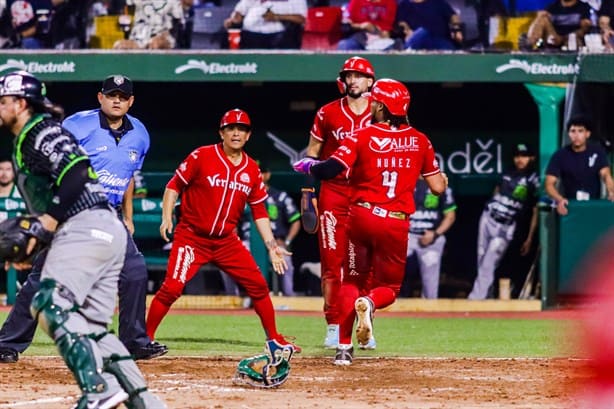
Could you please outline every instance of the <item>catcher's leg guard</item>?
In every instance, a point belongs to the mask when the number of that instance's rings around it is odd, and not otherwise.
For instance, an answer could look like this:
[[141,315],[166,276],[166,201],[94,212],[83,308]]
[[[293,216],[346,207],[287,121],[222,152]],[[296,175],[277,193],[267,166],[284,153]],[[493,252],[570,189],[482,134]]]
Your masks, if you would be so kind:
[[104,358],[103,373],[110,374],[116,378],[123,390],[127,392],[129,396],[128,400],[124,404],[129,409],[163,409],[167,407],[164,403],[148,390],[146,382],[141,372],[131,356],[124,346],[114,334],[105,332],[95,338]]
[[107,384],[103,377],[98,373],[96,357],[91,345],[92,341],[85,335],[70,331],[66,326],[70,314],[79,308],[74,302],[74,298],[69,290],[60,286],[53,279],[45,279],[40,282],[40,289],[35,295],[31,304],[31,314],[38,321],[40,325],[55,342],[60,354],[71,371],[84,394],[91,393],[100,393],[107,390]]
[[128,377],[122,370],[119,362],[125,360],[132,360],[131,355],[121,356],[114,354],[104,360],[104,364],[103,371],[113,374],[116,378],[124,390],[129,394],[129,398],[125,405],[130,409],[146,409],[145,403],[140,395],[143,392],[147,391],[147,387],[144,386],[139,388],[134,387],[128,378]]

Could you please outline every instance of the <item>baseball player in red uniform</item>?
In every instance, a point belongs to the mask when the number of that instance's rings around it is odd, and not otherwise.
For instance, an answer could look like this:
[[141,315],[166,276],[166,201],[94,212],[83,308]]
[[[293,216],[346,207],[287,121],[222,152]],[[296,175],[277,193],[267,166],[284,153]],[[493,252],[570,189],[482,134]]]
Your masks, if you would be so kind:
[[[327,333],[324,343],[325,348],[337,349],[339,338],[339,310],[338,303],[346,238],[346,225],[349,203],[349,187],[347,178],[342,175],[321,182],[318,201],[319,225],[319,236],[318,240],[322,274],[321,285],[324,302],[323,310],[327,324]],[[338,81],[339,89],[345,95],[321,107],[316,114],[310,133],[306,156],[326,160],[337,149],[346,137],[358,129],[369,125],[371,118],[368,99],[361,96],[373,86],[375,73],[371,64],[367,59],[355,56],[346,60],[340,71]],[[375,340],[373,339],[363,347],[371,349],[375,349]]]
[[267,194],[257,162],[248,156],[243,149],[251,134],[251,122],[246,112],[239,109],[234,109],[225,113],[220,122],[219,131],[222,142],[214,145],[202,146],[191,152],[179,166],[166,187],[163,198],[162,222],[160,228],[162,239],[169,241],[168,235],[173,229],[172,213],[177,199],[181,196],[180,210],[181,217],[175,229],[173,244],[169,257],[165,280],[152,300],[146,324],[148,334],[153,340],[157,328],[171,306],[181,295],[185,285],[198,271],[202,265],[211,262],[228,274],[245,289],[263,326],[269,348],[271,342],[282,348],[289,347],[295,352],[300,352],[300,348],[287,341],[277,332],[274,310],[267,283],[252,255],[243,245],[236,232],[236,227],[247,203],[250,207],[254,222],[267,248],[273,268],[279,274],[283,274],[287,266],[283,256],[291,254],[278,246],[272,232],[268,214],[264,205]]
[[380,79],[374,83],[369,97],[371,101],[372,125],[359,130],[345,139],[342,145],[325,161],[317,161],[311,158],[304,158],[294,164],[294,170],[312,175],[319,179],[328,179],[341,174],[348,176],[351,190],[347,235],[348,243],[344,266],[344,275],[340,292],[340,337],[334,362],[337,365],[350,365],[353,358],[352,331],[354,322],[357,317],[356,337],[359,344],[367,343],[373,332],[372,318],[375,310],[389,306],[395,301],[403,281],[406,259],[409,225],[409,216],[415,209],[413,194],[416,182],[421,174],[432,192],[437,195],[443,194],[447,186],[447,178],[440,172],[431,142],[424,134],[409,125],[407,114],[410,98],[409,90],[401,83],[390,79]]

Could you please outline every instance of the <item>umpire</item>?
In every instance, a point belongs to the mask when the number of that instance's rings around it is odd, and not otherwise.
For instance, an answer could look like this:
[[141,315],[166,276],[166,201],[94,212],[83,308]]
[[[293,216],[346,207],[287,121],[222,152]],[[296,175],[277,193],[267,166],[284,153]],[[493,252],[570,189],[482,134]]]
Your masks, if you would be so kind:
[[[132,81],[125,76],[113,75],[104,80],[98,98],[101,108],[77,113],[65,119],[63,123],[64,128],[74,134],[80,144],[88,153],[93,167],[97,173],[111,205],[121,214],[131,234],[134,230],[132,222],[132,197],[133,185],[131,181],[134,171],[140,169],[149,146],[149,135],[144,125],[137,119],[127,114],[134,101]],[[119,336],[121,341],[136,359],[149,359],[163,355],[168,351],[167,346],[151,341],[145,331],[145,304],[147,277],[147,270],[144,258],[129,233],[125,261],[119,277]],[[29,306],[33,296],[38,291],[42,263],[36,263],[24,284],[7,319],[0,330],[0,362],[5,363],[17,362],[19,353],[23,352],[31,343],[36,329],[36,323],[30,315]]]

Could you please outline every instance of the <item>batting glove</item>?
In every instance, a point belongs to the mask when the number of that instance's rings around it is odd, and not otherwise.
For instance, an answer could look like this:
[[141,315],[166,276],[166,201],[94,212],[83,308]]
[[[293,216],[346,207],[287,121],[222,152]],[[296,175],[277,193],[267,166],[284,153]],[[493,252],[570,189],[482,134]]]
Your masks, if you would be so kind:
[[305,157],[296,162],[294,162],[292,166],[293,168],[296,172],[306,174],[310,174],[310,170],[313,165],[317,163],[319,163],[319,161],[313,158],[309,157]]

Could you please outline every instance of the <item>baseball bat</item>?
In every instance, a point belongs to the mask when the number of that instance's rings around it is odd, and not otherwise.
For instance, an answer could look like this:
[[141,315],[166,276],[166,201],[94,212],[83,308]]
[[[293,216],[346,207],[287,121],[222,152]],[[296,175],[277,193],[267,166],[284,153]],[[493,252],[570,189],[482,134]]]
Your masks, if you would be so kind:
[[536,250],[536,253],[528,272],[525,281],[521,290],[519,294],[518,299],[530,299],[532,294],[534,277],[538,259],[539,259],[540,249],[539,245]]

